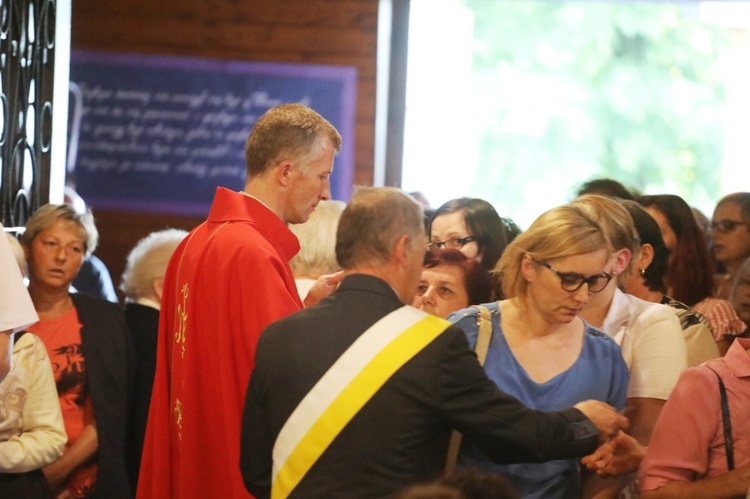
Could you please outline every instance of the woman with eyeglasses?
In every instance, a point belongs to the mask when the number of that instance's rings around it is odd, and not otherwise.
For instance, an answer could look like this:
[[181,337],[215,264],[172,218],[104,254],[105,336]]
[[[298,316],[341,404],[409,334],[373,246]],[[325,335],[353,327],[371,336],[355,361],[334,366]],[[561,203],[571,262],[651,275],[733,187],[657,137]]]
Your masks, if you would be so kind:
[[[482,305],[490,311],[492,332],[484,368],[488,375],[501,389],[537,410],[557,410],[588,399],[600,400],[620,409],[624,407],[628,380],[627,368],[616,343],[580,318],[579,314],[594,295],[606,288],[612,277],[606,270],[610,255],[608,243],[600,227],[580,210],[569,205],[547,211],[508,246],[495,269],[502,278],[501,284],[506,300]],[[561,460],[538,464],[495,465],[470,442],[463,443],[458,465],[502,473],[524,497],[564,498],[580,496],[579,460]],[[452,314],[449,319],[463,329],[472,347],[476,344],[482,320],[477,308],[468,308]]]
[[591,470],[603,476],[618,475],[615,479],[589,482],[615,493],[624,487],[635,487],[634,475],[629,473],[636,471],[642,455],[628,456],[628,461],[621,463],[604,459],[620,440],[629,438],[641,446],[648,445],[652,430],[660,412],[682,372],[687,366],[687,348],[679,321],[668,306],[648,302],[622,292],[619,288],[623,276],[632,271],[631,258],[637,253],[639,241],[631,217],[625,208],[613,199],[595,195],[584,195],[570,204],[583,211],[600,226],[613,252],[604,269],[614,277],[601,292],[594,295],[581,315],[589,323],[603,331],[619,344],[629,372],[629,380],[625,413],[630,422],[628,435],[623,434],[590,456],[585,457],[582,461]]
[[436,209],[427,227],[427,234],[430,246],[437,249],[447,248],[459,250],[469,258],[473,258],[480,262],[485,269],[491,271],[499,259],[508,243],[506,225],[491,204],[482,199],[465,197],[451,200],[445,203]]
[[729,291],[732,283],[739,269],[746,258],[750,257],[750,192],[737,192],[724,197],[718,202],[714,211],[711,223],[711,236],[715,260],[723,267],[723,272],[717,279],[718,286],[716,296],[720,298],[729,298]]
[[[747,327],[738,317],[729,301],[717,298],[714,276],[714,266],[709,252],[704,234],[695,220],[692,210],[684,200],[675,194],[641,196],[637,200],[656,221],[661,231],[664,242],[669,251],[668,268],[663,280],[667,295],[701,313],[708,321],[722,356],[726,352],[734,338],[744,332]],[[719,223],[712,222],[712,234],[724,244],[719,249],[720,254],[725,253],[726,242],[722,237],[728,225],[723,218]]]

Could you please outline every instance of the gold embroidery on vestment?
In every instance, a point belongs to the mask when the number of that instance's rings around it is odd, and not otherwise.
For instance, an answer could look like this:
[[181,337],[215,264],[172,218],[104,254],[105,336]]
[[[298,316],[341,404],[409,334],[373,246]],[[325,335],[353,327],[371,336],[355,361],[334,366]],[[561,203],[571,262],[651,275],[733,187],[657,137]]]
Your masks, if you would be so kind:
[[188,314],[187,313],[187,300],[189,292],[188,284],[186,283],[181,287],[182,303],[177,306],[176,315],[177,330],[175,332],[175,342],[181,345],[181,357],[184,358],[185,351],[186,331]]
[[175,406],[173,411],[176,418],[176,424],[178,431],[178,436],[181,441],[181,437],[182,438],[181,434],[182,426],[182,405],[178,398],[175,402]]

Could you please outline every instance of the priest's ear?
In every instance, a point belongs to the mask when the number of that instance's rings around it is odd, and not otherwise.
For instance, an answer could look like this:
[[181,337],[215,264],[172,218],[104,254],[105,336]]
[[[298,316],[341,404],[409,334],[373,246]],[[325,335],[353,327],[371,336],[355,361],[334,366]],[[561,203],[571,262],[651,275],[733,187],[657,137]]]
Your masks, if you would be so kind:
[[293,171],[294,166],[292,162],[288,160],[283,160],[278,164],[274,167],[277,180],[280,185],[285,186],[289,184]]

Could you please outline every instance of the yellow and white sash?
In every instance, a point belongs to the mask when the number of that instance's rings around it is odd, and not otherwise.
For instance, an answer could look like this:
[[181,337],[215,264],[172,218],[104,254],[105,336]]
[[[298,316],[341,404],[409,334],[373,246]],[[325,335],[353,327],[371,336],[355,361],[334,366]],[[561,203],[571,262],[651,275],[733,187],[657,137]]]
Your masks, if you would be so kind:
[[336,437],[358,412],[395,372],[438,336],[450,325],[448,321],[425,313],[410,306],[405,306],[382,318],[361,335],[336,361],[297,406],[281,429],[273,447],[272,499],[286,498]]

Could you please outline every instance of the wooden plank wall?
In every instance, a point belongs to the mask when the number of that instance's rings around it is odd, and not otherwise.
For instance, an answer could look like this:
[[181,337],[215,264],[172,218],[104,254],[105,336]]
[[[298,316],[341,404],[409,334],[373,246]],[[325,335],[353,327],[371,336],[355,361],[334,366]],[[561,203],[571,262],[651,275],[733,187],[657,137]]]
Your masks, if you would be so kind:
[[[74,0],[72,10],[72,48],[163,55],[195,56],[235,60],[326,64],[354,66],[358,69],[357,104],[355,135],[355,184],[373,185],[377,28],[378,0]],[[100,233],[100,246],[96,253],[108,266],[117,288],[124,266],[126,255],[135,243],[150,232],[168,227],[191,229],[202,220],[197,218],[147,214],[94,211]]]

